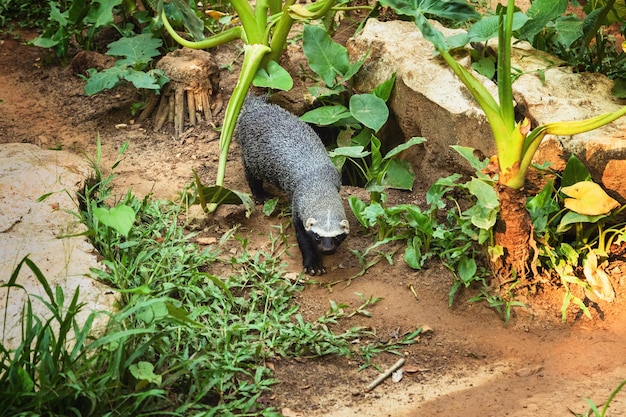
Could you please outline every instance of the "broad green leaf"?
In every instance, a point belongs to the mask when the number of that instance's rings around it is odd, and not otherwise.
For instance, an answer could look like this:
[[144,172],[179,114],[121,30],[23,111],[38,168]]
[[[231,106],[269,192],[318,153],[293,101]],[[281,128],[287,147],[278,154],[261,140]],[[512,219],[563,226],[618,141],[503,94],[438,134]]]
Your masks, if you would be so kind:
[[473,177],[469,184],[468,188],[471,194],[477,198],[479,205],[488,209],[494,209],[499,207],[499,203],[496,192],[493,186],[481,180]]
[[425,143],[426,139],[422,137],[413,137],[409,139],[409,140],[402,144],[398,145],[392,149],[385,155],[384,159],[389,159],[411,147],[420,144]]
[[389,110],[384,100],[372,94],[355,94],[350,99],[350,112],[355,119],[376,132],[385,124],[389,116]]
[[114,88],[124,77],[127,72],[128,67],[121,67],[115,66],[99,72],[94,69],[90,69],[87,71],[89,77],[84,88],[85,93],[89,96],[96,94],[104,90]]
[[491,80],[494,78],[496,71],[496,65],[495,58],[489,57],[479,58],[479,61],[471,63],[472,68],[480,74]]
[[574,155],[571,155],[567,163],[562,175],[561,184],[562,187],[566,187],[582,181],[586,181],[591,180],[591,176],[589,172],[582,162]]
[[155,57],[160,55],[159,49],[162,44],[161,39],[153,38],[151,33],[145,33],[128,38],[122,38],[109,44],[108,47],[107,55],[116,56],[125,58],[116,62],[116,66],[123,65],[129,65],[133,66],[139,63],[148,63]]
[[155,69],[148,72],[138,71],[128,67],[127,70],[121,74],[120,74],[123,79],[133,84],[135,88],[140,89],[160,90],[163,85],[169,80],[160,69]]
[[350,207],[355,216],[361,225],[366,228],[368,227],[367,221],[362,214],[367,206],[365,202],[364,202],[358,198],[353,196],[348,196],[348,202]]
[[310,25],[305,25],[303,32],[303,51],[309,62],[310,68],[321,77],[328,87],[335,84],[335,80],[337,76],[343,77],[348,72],[350,65],[347,49],[341,45],[332,41],[329,35],[322,27]]
[[141,381],[145,381],[149,383],[153,383],[157,385],[160,385],[162,381],[162,376],[154,373],[154,366],[151,362],[141,361],[136,364],[131,364],[128,368],[132,376]]
[[520,30],[520,38],[527,39],[531,38],[542,30],[547,24],[565,13],[568,4],[568,0],[536,0],[532,2],[531,6],[526,13],[529,19]]
[[111,25],[114,21],[113,8],[121,4],[123,0],[94,0],[89,8],[89,12],[86,18],[87,21],[93,23],[95,29],[97,28]]
[[[469,42],[484,42],[498,37],[498,29],[499,15],[493,15],[491,16],[484,17],[471,26],[469,30],[468,29]],[[513,30],[516,30],[520,28],[527,22],[528,18],[523,12],[515,12],[513,19]]]
[[422,268],[424,260],[422,258],[420,249],[421,245],[421,241],[418,236],[413,238],[413,239],[408,241],[404,256],[405,261],[410,268],[418,270]]
[[94,216],[103,224],[108,226],[114,229],[124,236],[127,237],[134,223],[136,215],[135,211],[130,207],[124,204],[120,204],[109,209],[101,207],[94,207],[93,212]]
[[274,212],[279,201],[279,197],[274,197],[264,202],[262,212],[263,210],[264,216],[265,215],[269,217]]
[[476,150],[473,148],[456,145],[451,145],[451,147],[465,159],[467,160],[475,171],[479,172],[483,170],[487,167],[489,161],[485,158],[482,162],[476,154]]
[[463,0],[382,0],[381,4],[392,8],[401,14],[409,16],[424,15],[434,16],[459,22],[481,17],[470,4]]
[[263,68],[259,68],[253,80],[253,86],[262,87],[286,91],[290,90],[293,86],[293,80],[289,73],[276,62],[274,61],[269,61],[267,71]]
[[434,44],[436,49],[441,50],[447,50],[447,45],[444,36],[428,22],[427,17],[438,17],[459,22],[471,19],[476,19],[480,17],[473,7],[464,1],[460,0],[451,0],[447,1],[435,0],[381,0],[380,4],[384,6],[390,7],[400,14],[415,18],[415,23],[425,38]]
[[403,190],[412,190],[414,185],[415,175],[409,163],[403,160],[389,160],[387,168],[383,180],[383,184],[385,187]]
[[51,9],[50,14],[50,20],[57,22],[62,27],[67,27],[68,25],[68,13],[63,12],[63,14],[58,7],[58,3],[51,1],[49,3]]
[[376,96],[387,102],[390,96],[394,86],[396,78],[396,73],[394,72],[390,78],[382,83],[375,87],[372,93]]
[[71,6],[69,9],[67,14],[69,21],[78,26],[82,23],[81,20],[85,15],[91,6],[91,4],[87,5],[87,0],[75,0],[71,2]]
[[564,215],[559,224],[556,231],[557,233],[561,233],[569,229],[568,225],[579,223],[595,223],[599,220],[608,216],[606,214],[594,216],[591,216],[577,213],[573,211],[570,211]]
[[324,126],[326,125],[330,125],[339,121],[352,117],[350,112],[344,105],[337,105],[333,106],[324,106],[310,111],[300,116],[300,119],[305,122],[311,123]]
[[572,44],[583,36],[583,21],[576,16],[570,15],[560,17],[555,20],[556,41],[565,48],[569,48]]
[[488,208],[484,206],[479,205],[475,205],[468,209],[463,214],[470,217],[472,224],[480,229],[486,230],[490,230],[495,224],[497,219],[497,209],[493,208]]
[[458,273],[462,281],[467,285],[472,282],[476,274],[477,270],[477,266],[475,260],[464,256],[460,261],[458,265]]

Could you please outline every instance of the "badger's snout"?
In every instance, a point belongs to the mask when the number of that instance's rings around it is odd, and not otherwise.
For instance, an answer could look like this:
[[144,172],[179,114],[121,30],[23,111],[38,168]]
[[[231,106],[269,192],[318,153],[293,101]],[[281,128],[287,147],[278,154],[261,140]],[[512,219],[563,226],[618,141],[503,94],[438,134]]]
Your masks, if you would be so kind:
[[346,237],[345,233],[340,235],[331,237],[318,237],[316,240],[317,248],[320,253],[324,255],[328,255],[332,254],[336,251],[340,244]]

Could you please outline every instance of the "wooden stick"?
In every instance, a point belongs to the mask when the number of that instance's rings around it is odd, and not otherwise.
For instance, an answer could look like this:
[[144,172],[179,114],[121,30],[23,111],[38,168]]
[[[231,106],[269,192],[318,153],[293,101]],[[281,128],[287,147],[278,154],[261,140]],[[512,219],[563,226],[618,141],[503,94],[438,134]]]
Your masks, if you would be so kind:
[[365,388],[364,392],[368,392],[372,390],[380,384],[394,372],[404,365],[405,361],[405,358],[401,358],[393,365],[387,369],[373,381]]

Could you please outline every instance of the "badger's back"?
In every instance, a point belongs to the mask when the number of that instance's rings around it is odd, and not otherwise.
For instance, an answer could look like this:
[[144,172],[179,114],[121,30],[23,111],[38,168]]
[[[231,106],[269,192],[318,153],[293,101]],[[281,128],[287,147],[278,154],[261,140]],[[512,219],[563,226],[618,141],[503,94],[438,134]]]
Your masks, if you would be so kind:
[[337,190],[340,185],[339,174],[332,164],[322,142],[312,128],[292,114],[277,105],[269,104],[264,98],[248,95],[238,119],[236,131],[237,139],[241,146],[243,158],[247,168],[254,177],[261,178],[278,186],[292,198],[298,186],[304,179],[326,177],[330,174]]

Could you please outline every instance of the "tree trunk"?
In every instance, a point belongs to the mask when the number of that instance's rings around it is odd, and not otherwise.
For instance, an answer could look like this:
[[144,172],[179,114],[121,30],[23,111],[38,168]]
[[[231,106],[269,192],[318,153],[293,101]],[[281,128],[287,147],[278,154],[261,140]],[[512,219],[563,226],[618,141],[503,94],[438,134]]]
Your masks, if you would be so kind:
[[503,251],[498,257],[491,256],[491,262],[497,286],[502,292],[506,292],[506,284],[520,279],[522,285],[529,284],[530,273],[536,274],[536,268],[534,264],[537,255],[535,242],[533,236],[533,228],[531,219],[526,207],[526,197],[524,191],[497,184],[496,189],[500,203],[500,212],[495,231],[495,245],[502,247]]

